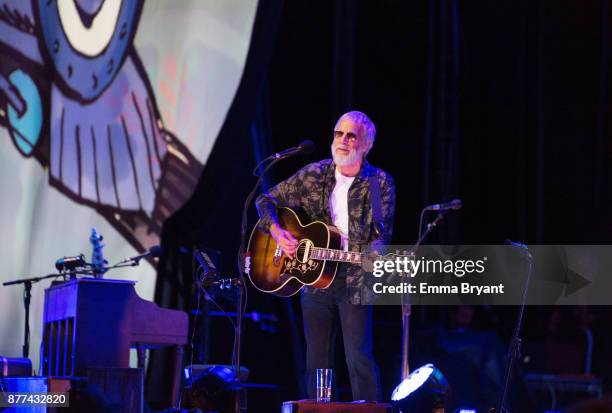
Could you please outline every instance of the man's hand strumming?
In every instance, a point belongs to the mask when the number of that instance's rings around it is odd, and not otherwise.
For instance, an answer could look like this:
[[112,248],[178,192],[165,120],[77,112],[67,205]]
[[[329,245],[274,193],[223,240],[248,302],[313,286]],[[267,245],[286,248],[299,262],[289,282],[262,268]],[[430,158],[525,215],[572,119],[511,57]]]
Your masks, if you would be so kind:
[[280,247],[283,252],[288,256],[293,257],[295,253],[297,247],[298,241],[290,232],[284,229],[278,224],[275,223],[270,226],[270,233]]

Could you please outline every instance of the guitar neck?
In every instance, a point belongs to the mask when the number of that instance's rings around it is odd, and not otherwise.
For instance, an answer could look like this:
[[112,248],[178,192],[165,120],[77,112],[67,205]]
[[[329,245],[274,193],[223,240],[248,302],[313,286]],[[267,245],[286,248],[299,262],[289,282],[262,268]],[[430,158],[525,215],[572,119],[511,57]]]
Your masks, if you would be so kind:
[[321,260],[344,262],[356,264],[362,264],[362,253],[358,252],[338,250],[334,249],[322,248],[315,247],[310,249],[309,258]]

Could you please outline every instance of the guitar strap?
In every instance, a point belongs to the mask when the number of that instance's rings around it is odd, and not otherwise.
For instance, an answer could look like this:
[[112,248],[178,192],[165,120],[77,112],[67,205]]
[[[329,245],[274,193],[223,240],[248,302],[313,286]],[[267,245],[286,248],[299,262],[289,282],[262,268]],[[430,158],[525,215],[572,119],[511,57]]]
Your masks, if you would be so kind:
[[380,192],[380,187],[377,175],[374,171],[373,173],[369,174],[370,197],[374,230],[376,238],[382,239],[384,226],[382,215],[382,204]]

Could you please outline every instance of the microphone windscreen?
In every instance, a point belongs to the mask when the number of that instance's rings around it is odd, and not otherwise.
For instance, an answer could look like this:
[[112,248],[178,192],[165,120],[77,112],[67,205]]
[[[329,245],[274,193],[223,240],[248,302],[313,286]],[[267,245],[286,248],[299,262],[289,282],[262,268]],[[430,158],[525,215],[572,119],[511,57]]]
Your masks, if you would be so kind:
[[300,148],[300,152],[304,154],[310,154],[314,152],[315,148],[315,143],[311,140],[305,140],[300,143],[298,147]]
[[451,208],[454,210],[457,210],[461,208],[462,206],[462,201],[459,199],[455,199],[449,204],[451,204]]
[[60,258],[55,262],[55,266],[58,271],[61,271],[65,269],[74,269],[78,267],[84,267],[86,264],[85,258],[83,254],[79,255],[70,257],[64,257]]
[[163,250],[161,246],[157,245],[152,247],[151,247],[149,251],[151,256],[154,257],[160,257],[162,254]]

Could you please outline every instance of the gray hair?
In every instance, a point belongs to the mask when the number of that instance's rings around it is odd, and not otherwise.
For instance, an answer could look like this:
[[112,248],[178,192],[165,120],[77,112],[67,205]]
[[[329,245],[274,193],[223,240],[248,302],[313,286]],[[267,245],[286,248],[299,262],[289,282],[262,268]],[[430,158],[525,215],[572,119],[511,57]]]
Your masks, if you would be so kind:
[[365,154],[369,152],[373,145],[375,138],[376,133],[376,129],[374,124],[371,120],[365,113],[358,111],[351,111],[342,115],[337,121],[336,126],[344,119],[348,118],[355,123],[359,124],[362,129],[362,132],[365,138],[368,145]]

